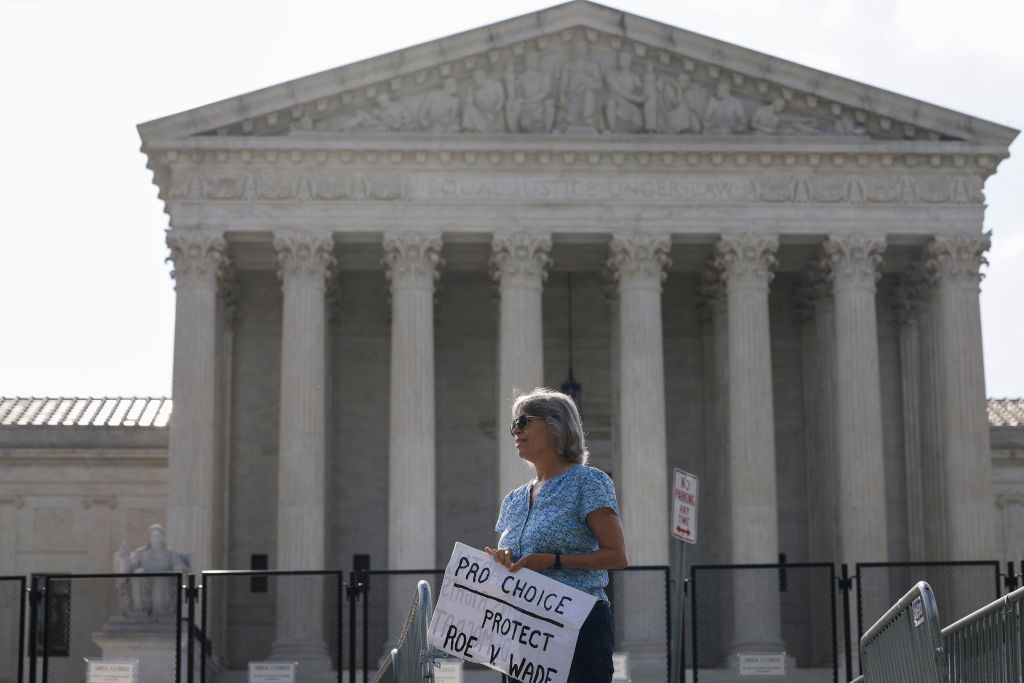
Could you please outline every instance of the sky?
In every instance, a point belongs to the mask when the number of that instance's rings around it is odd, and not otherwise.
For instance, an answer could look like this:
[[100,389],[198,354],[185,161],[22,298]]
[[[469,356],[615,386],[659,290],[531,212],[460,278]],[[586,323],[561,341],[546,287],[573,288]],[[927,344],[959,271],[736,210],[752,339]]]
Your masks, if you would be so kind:
[[[253,0],[97,1],[65,0],[0,0],[0,396],[170,396],[175,298],[163,235],[169,224],[140,148],[137,124],[289,80],[547,7],[553,3],[524,0],[411,2],[394,0],[276,1]],[[1024,127],[1024,54],[1019,33],[1024,21],[1024,3],[1007,0],[667,0],[615,0],[613,7],[1015,128]],[[1024,397],[1024,364],[1018,361],[1024,342],[1024,145],[1019,138],[986,187],[985,229],[993,233],[981,298],[987,393],[990,397]]]

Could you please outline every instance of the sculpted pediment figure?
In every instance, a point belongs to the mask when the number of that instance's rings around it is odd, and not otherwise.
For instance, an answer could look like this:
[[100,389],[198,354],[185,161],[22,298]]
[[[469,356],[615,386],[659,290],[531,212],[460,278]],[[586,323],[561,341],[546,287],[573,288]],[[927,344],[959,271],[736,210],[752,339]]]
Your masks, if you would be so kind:
[[888,140],[953,140],[1006,142],[1010,129],[805,67],[582,0],[317,74],[139,126],[144,138],[225,135],[230,136],[432,134],[500,135],[614,134],[740,136],[820,136]]

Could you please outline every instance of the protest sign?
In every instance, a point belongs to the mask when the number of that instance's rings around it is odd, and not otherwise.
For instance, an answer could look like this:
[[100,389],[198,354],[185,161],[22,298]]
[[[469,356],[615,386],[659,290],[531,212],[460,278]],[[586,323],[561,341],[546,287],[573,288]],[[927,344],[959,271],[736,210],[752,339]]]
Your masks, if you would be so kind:
[[447,566],[428,632],[428,643],[435,648],[464,660],[482,664],[526,683],[562,683],[566,681],[580,629],[596,602],[595,597],[528,569],[512,573],[484,552],[458,542]]

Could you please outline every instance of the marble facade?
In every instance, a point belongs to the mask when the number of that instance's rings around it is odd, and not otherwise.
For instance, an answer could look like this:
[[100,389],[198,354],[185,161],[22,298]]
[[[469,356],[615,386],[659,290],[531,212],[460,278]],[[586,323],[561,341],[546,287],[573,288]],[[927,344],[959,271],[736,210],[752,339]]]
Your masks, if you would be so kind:
[[[262,519],[276,532],[259,539],[281,568],[314,568],[366,549],[392,569],[439,565],[456,539],[485,545],[497,500],[526,475],[502,441],[503,413],[516,387],[561,383],[566,347],[559,312],[567,294],[558,284],[570,271],[586,310],[575,323],[587,429],[593,434],[595,459],[616,478],[632,562],[667,563],[668,472],[674,464],[712,479],[706,516],[729,542],[715,557],[740,562],[773,562],[781,551],[794,560],[882,561],[908,556],[910,545],[928,559],[991,557],[998,553],[983,403],[978,285],[988,239],[982,230],[984,181],[996,169],[1016,131],[586,2],[571,3],[150,122],[138,129],[172,226],[168,232],[178,290],[175,392],[183,395],[170,440],[169,532],[175,545],[192,549],[201,566],[244,562],[250,542],[234,532],[232,519]],[[242,494],[219,513],[204,486],[261,491],[259,510]],[[919,274],[914,303],[897,300],[914,273]],[[698,368],[721,365],[708,392]],[[354,521],[380,520],[370,541]],[[208,478],[183,477],[177,467],[209,473]],[[712,356],[697,342],[707,333]],[[821,386],[799,377],[821,374]]]
[[672,466],[700,475],[704,497],[694,562],[838,561],[1020,559],[1007,539],[1024,537],[1024,483],[1017,489],[1012,459],[989,452],[977,292],[988,239],[983,232],[984,182],[996,169],[1018,131],[587,2],[577,1],[139,125],[143,148],[169,218],[168,242],[177,292],[173,418],[166,448],[166,488],[149,494],[165,510],[169,545],[192,554],[194,568],[245,568],[258,553],[282,570],[350,566],[352,553],[371,553],[375,569],[442,567],[455,541],[487,546],[501,495],[529,478],[506,437],[513,390],[564,382],[568,364],[567,275],[572,274],[574,364],[593,460],[616,480],[631,563],[669,563],[668,509]]

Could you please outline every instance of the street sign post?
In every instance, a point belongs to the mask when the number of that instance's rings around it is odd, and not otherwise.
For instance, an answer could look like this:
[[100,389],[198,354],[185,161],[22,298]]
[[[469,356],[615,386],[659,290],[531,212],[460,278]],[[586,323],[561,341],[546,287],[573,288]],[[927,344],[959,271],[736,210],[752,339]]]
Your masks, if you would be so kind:
[[683,632],[684,617],[685,543],[696,543],[697,537],[698,490],[699,484],[698,477],[675,467],[672,500],[672,509],[670,523],[671,535],[679,541],[677,545],[677,561],[678,571],[676,603],[677,607],[676,622],[678,630],[678,647],[676,655],[673,659],[673,681],[683,681],[685,666],[683,659],[685,648],[685,636]]

